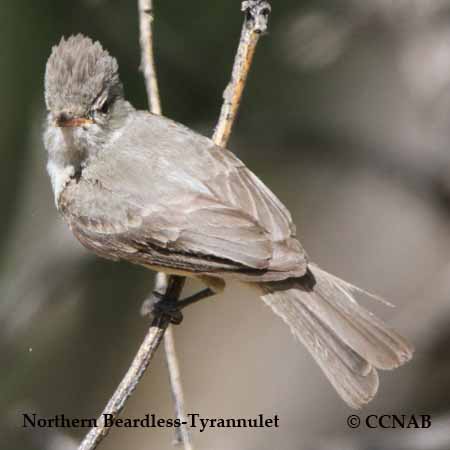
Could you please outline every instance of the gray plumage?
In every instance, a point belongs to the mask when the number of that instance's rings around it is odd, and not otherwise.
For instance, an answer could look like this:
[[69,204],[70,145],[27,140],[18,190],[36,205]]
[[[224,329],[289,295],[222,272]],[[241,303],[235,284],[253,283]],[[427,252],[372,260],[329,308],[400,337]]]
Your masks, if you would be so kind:
[[99,42],[94,42],[80,34],[66,39],[62,38],[58,46],[53,47],[53,51],[47,63],[45,78],[45,97],[47,109],[53,112],[60,112],[65,111],[80,115],[88,113],[95,101],[103,92],[112,97],[122,94],[122,86],[119,79],[117,59],[111,57],[108,52],[104,50]]
[[134,109],[123,97],[116,61],[98,44],[79,35],[60,42],[53,50],[46,69],[46,100],[49,113],[48,125],[44,139],[49,155],[48,170],[51,177],[57,206],[75,235],[83,245],[101,256],[115,260],[122,259],[157,270],[198,277],[217,289],[217,280],[235,279],[256,286],[262,298],[289,326],[294,334],[310,351],[342,398],[351,406],[357,408],[371,400],[378,388],[377,369],[392,369],[412,358],[412,348],[407,342],[357,303],[352,294],[356,288],[308,263],[307,256],[295,235],[295,227],[289,212],[271,191],[232,153],[215,145],[212,141],[169,119]]

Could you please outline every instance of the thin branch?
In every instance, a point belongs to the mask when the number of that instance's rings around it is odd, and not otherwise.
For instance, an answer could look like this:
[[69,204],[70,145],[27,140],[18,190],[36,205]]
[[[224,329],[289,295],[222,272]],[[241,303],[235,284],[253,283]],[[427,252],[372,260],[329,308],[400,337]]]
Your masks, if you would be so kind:
[[153,45],[153,34],[152,30],[153,14],[153,9],[152,0],[138,0],[138,5],[140,32],[141,58],[141,71],[143,72],[150,109],[152,113],[160,115],[162,111],[156,72]]
[[[246,15],[234,64],[231,81],[224,93],[224,102],[213,139],[216,144],[225,147],[228,141],[237,113],[245,84],[259,37],[267,28],[267,23],[271,5],[267,1],[259,0],[248,0],[242,2],[242,10]],[[162,315],[154,318],[150,328],[129,369],[98,420],[98,425],[90,431],[81,444],[78,450],[94,450],[108,433],[110,429],[104,425],[104,414],[110,414],[115,418],[120,414],[127,400],[135,390],[161,341],[169,324],[169,318]],[[152,0],[139,0],[139,4],[141,39],[141,46],[146,55],[142,55],[142,66],[144,74],[152,112],[160,114],[161,110],[155,68],[153,60],[152,33],[150,21],[152,17]],[[167,298],[175,299],[179,298],[185,279],[179,276],[171,276],[167,277],[163,274],[158,274],[159,284],[156,289]]]
[[101,415],[97,420],[97,426],[91,429],[77,450],[94,450],[102,440],[106,437],[110,430],[110,427],[106,427],[104,419],[106,414],[112,414],[109,417],[117,418],[124,407],[127,400],[135,390],[137,386],[159,345],[162,339],[169,322],[167,317],[161,316],[157,316],[154,320],[129,369],[103,411]]
[[172,326],[168,328],[166,331],[164,338],[164,343],[166,354],[166,359],[168,367],[170,379],[170,383],[175,406],[176,417],[180,419],[182,425],[178,428],[175,428],[176,432],[174,445],[178,445],[183,444],[185,450],[193,450],[194,448],[189,430],[186,424],[187,422],[185,407],[184,393],[182,387],[179,365],[175,345],[175,340]]
[[268,19],[271,9],[270,5],[267,1],[255,0],[243,1],[241,9],[246,15],[242,29],[241,36],[234,63],[230,82],[224,92],[223,96],[224,100],[217,125],[213,136],[213,140],[218,146],[225,147],[228,143],[232,128],[235,121],[248,75],[259,38],[267,29]]
[[[194,450],[190,432],[187,426],[187,419],[185,405],[184,394],[181,380],[179,364],[175,346],[175,339],[173,330],[173,326],[169,325],[164,336],[164,345],[167,365],[169,373],[169,378],[172,395],[175,407],[175,416],[179,419],[181,424],[179,428],[175,428],[175,439],[174,444],[177,445],[183,444],[185,450]],[[156,280],[156,290],[166,298],[170,298],[168,294],[168,289],[169,283],[176,285],[179,293],[176,298],[180,296],[186,278],[181,277],[171,277],[171,280],[164,272],[158,272]]]
[[[109,418],[117,418],[124,407],[126,402],[135,390],[144,373],[161,342],[165,332],[169,324],[169,317],[162,315],[157,315],[153,320],[149,330],[142,343],[132,363],[124,377],[100,416],[97,420],[97,426],[91,429],[80,445],[78,450],[94,450],[98,445],[108,434],[111,427],[106,427],[104,419],[106,414],[110,414]],[[166,289],[166,295],[177,299],[181,293],[183,285],[183,278],[174,276],[169,278],[169,283]]]

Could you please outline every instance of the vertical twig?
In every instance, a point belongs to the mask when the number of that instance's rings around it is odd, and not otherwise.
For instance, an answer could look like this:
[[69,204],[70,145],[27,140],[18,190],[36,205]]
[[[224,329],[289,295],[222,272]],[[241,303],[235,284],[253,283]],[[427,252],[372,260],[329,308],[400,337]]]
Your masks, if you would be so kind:
[[[183,444],[185,450],[194,450],[194,448],[189,430],[187,426],[187,419],[185,405],[184,394],[182,385],[178,360],[175,345],[175,341],[173,327],[169,324],[164,336],[164,344],[166,359],[169,375],[170,386],[175,407],[176,418],[180,419],[181,425],[179,428],[175,428],[175,439],[174,444],[177,445]],[[181,294],[181,291],[184,285],[185,278],[181,277],[168,277],[165,273],[158,272],[156,282],[156,291],[169,298],[167,291],[167,286],[171,283],[177,283],[179,293],[176,297],[178,298]]]
[[160,115],[162,113],[155,64],[153,45],[153,33],[152,29],[153,15],[153,7],[152,0],[138,0],[138,6],[140,33],[141,57],[141,67],[144,77],[150,110],[152,113]]
[[166,359],[169,371],[170,383],[175,406],[176,417],[180,419],[182,425],[178,428],[175,428],[175,445],[182,444],[186,450],[192,450],[194,449],[190,433],[187,424],[187,419],[185,407],[184,393],[182,387],[179,365],[175,345],[175,340],[172,326],[168,328],[166,331],[164,338],[164,343],[166,354]]
[[218,146],[225,147],[228,143],[231,132],[240,104],[247,77],[251,66],[254,54],[260,35],[267,30],[268,19],[271,9],[271,5],[266,1],[256,0],[242,1],[241,9],[245,14],[245,19],[242,29],[241,36],[232,71],[231,79],[223,95],[224,100],[217,125],[213,136],[213,140]]
[[[141,59],[141,70],[144,76],[149,106],[152,113],[160,115],[162,114],[161,102],[159,92],[153,46],[153,35],[152,24],[154,17],[152,0],[139,0],[138,5],[140,29]],[[186,424],[187,420],[185,412],[183,387],[182,386],[178,359],[175,347],[175,340],[172,326],[169,325],[166,331],[164,339],[164,345],[172,395],[174,400],[176,417],[180,420],[181,424],[180,428],[175,428],[175,444],[183,444],[186,450],[194,450],[189,431]],[[157,288],[159,292],[165,295],[169,281],[167,275],[161,272],[157,274]]]
[[[224,102],[213,140],[218,145],[223,146],[227,144],[238,109],[256,45],[260,35],[267,27],[267,22],[270,11],[270,4],[263,0],[248,0],[242,2],[242,10],[246,14],[237,53],[235,59],[231,81],[224,93]],[[91,430],[82,442],[78,450],[94,450],[109,432],[110,428],[104,425],[104,414],[111,414],[113,418],[119,415],[128,399],[134,391],[143,375],[162,339],[169,324],[169,319],[164,316],[156,316],[129,369],[105,408],[97,422],[97,426]],[[157,95],[159,100],[153,56],[151,25],[148,21],[152,19],[152,0],[139,0],[141,43],[150,58],[150,65],[146,64],[147,57],[143,58],[145,77],[149,80],[147,90],[150,96]],[[185,278],[177,276],[168,276],[158,274],[158,280],[160,284],[157,288],[159,292],[164,291],[166,298],[179,299]],[[153,104],[150,97],[152,111],[161,111],[159,101]],[[144,15],[148,23],[144,24]],[[149,45],[151,49],[148,54]]]

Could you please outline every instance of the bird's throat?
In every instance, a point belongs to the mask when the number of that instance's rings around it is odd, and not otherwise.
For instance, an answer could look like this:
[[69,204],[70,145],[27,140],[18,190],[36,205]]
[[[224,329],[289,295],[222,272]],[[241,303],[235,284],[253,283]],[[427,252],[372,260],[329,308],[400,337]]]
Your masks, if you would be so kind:
[[78,128],[64,128],[49,126],[46,133],[47,149],[53,149],[48,151],[48,160],[47,169],[51,179],[56,203],[58,203],[59,196],[64,188],[71,179],[79,179],[87,163],[89,157],[88,148],[88,143]]

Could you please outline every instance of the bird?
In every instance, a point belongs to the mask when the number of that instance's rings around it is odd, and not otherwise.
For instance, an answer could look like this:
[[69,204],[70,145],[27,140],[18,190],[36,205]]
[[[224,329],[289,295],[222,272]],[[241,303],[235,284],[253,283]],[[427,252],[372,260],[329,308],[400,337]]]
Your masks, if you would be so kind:
[[311,261],[296,236],[296,229],[289,211],[269,188],[229,150],[219,147],[210,139],[168,118],[135,109],[125,98],[117,61],[99,42],[79,34],[62,39],[53,47],[45,68],[45,102],[48,113],[43,138],[48,157],[47,170],[51,181],[57,210],[81,244],[101,257],[117,261],[122,260],[169,274],[197,278],[207,286],[201,292],[171,304],[174,310],[221,292],[229,282],[243,283],[253,287],[259,296],[288,326],[294,335],[308,350],[342,399],[352,408],[358,409],[374,398],[379,386],[378,371],[397,368],[411,359],[414,349],[408,341],[356,301],[356,294],[364,291],[322,269]]

